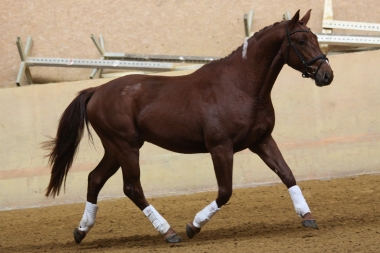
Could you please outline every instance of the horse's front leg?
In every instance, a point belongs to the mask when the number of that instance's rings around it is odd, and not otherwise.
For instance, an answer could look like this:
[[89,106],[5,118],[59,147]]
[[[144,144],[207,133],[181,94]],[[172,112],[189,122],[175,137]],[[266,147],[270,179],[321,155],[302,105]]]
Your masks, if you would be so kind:
[[250,147],[250,150],[259,155],[262,160],[279,176],[282,181],[287,187],[294,205],[297,214],[302,218],[302,222],[301,222],[303,226],[318,229],[317,223],[311,213],[308,205],[302,193],[300,188],[297,184],[292,172],[286,163],[272,136],[268,136],[262,141]]
[[193,221],[187,224],[186,229],[187,236],[191,239],[195,236],[195,234],[199,233],[201,229],[212,217],[215,214],[220,210],[221,206],[225,205],[229,200],[232,194],[232,179],[233,157],[233,153],[232,144],[225,144],[223,145],[219,145],[210,149],[209,148],[211,154],[215,172],[218,186],[218,195],[216,199],[203,209],[197,213]]

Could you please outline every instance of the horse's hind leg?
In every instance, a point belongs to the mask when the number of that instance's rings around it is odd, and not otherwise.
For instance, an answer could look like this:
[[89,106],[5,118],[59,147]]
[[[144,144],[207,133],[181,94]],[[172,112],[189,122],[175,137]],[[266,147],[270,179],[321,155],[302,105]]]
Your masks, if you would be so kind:
[[282,181],[287,187],[295,208],[297,214],[302,218],[302,222],[301,222],[303,226],[318,229],[317,223],[311,213],[308,205],[302,194],[301,190],[297,184],[292,172],[288,166],[283,158],[281,153],[278,148],[272,136],[268,136],[268,137],[258,144],[250,148],[250,150],[259,155],[262,160],[279,176]]
[[139,147],[142,143],[140,141],[140,145],[134,145],[134,147],[129,144],[120,141],[120,143],[116,144],[118,147],[118,158],[121,164],[123,176],[123,182],[124,184],[123,189],[125,194],[145,215],[152,223],[155,228],[160,234],[164,235],[165,241],[170,243],[181,242],[182,240],[175,231],[168,223],[158,212],[153,206],[149,204],[144,195],[140,180],[139,152]]
[[89,174],[88,179],[87,201],[84,213],[79,225],[79,227],[74,229],[74,238],[77,243],[81,242],[89,231],[93,226],[95,222],[97,210],[97,201],[98,195],[100,191],[106,182],[110,177],[116,173],[120,166],[119,162],[113,154],[105,147],[105,152],[104,156],[100,162],[94,170]]

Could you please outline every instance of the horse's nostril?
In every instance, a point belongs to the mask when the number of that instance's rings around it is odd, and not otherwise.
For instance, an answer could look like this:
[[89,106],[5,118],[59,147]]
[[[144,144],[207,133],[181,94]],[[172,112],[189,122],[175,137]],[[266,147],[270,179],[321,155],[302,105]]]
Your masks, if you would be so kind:
[[324,81],[327,82],[329,81],[330,77],[330,75],[326,72],[324,75]]

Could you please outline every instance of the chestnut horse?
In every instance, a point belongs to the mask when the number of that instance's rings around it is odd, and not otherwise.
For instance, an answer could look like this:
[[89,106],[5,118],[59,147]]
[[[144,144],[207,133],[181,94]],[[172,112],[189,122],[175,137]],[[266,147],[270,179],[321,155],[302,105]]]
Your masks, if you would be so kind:
[[88,177],[87,200],[84,213],[78,227],[74,229],[74,238],[77,243],[81,242],[95,223],[98,195],[104,184],[121,166],[123,178],[123,191],[144,214],[167,242],[178,242],[182,240],[175,231],[153,206],[146,200],[140,181],[139,150],[146,141],[168,150],[185,154],[198,153],[210,153],[213,162],[218,188],[217,198],[196,214],[193,220],[186,225],[186,233],[189,238],[193,238],[220,208],[228,202],[232,194],[233,188],[232,181],[234,153],[247,149],[258,155],[279,177],[288,189],[297,214],[302,218],[301,222],[305,227],[318,228],[317,224],[290,169],[284,160],[271,134],[275,123],[275,114],[271,99],[271,91],[284,63],[301,72],[303,77],[312,78],[318,87],[328,85],[333,81],[333,72],[326,57],[321,51],[316,37],[306,25],[310,17],[310,9],[303,18],[299,19],[299,10],[291,20],[279,22],[265,28],[245,40],[244,44],[228,56],[205,65],[189,75],[172,77],[141,75],[131,75],[118,78],[100,86],[81,91],[64,112],[60,120],[56,137],[44,144],[50,150],[49,162],[52,167],[50,182],[45,196],[57,196],[71,166],[85,127],[90,123],[104,146],[104,157]]

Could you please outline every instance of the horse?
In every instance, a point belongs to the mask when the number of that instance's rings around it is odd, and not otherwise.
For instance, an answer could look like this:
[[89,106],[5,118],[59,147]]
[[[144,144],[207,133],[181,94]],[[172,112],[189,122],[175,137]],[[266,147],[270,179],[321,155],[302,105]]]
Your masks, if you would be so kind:
[[63,112],[59,122],[56,137],[44,142],[44,148],[48,149],[49,164],[51,168],[50,182],[46,190],[46,196],[58,196],[63,183],[66,184],[66,178],[86,127],[91,140],[90,124],[99,137],[104,148],[104,155],[100,162],[88,175],[87,199],[84,212],[79,224],[73,231],[74,240],[79,243],[84,239],[94,225],[98,208],[97,203],[98,194],[106,182],[121,167],[123,179],[123,192],[147,217],[166,242],[171,243],[182,242],[181,238],[165,219],[146,199],[140,181],[139,150],[146,141],[168,150],[184,154],[201,153],[210,153],[217,181],[218,190],[216,199],[195,215],[194,219],[185,225],[186,236],[192,239],[229,200],[232,194],[233,157],[235,153],[247,149],[258,155],[270,169],[276,173],[288,190],[296,212],[300,218],[303,226],[318,229],[316,221],[291,170],[285,161],[272,135],[275,122],[275,115],[271,97],[271,91],[277,77],[285,64],[302,73],[302,77],[313,79],[318,87],[329,85],[333,79],[333,72],[326,56],[322,53],[315,34],[306,26],[310,18],[310,9],[300,20],[299,9],[290,20],[282,21],[266,27],[245,40],[243,44],[226,57],[206,64],[191,74],[176,77],[143,75],[129,75],[112,80],[102,85],[82,90]]

